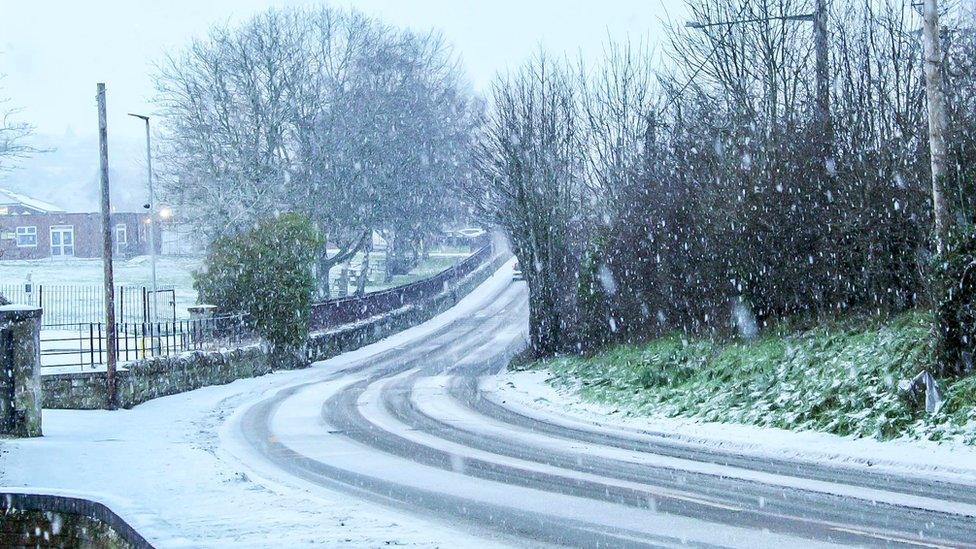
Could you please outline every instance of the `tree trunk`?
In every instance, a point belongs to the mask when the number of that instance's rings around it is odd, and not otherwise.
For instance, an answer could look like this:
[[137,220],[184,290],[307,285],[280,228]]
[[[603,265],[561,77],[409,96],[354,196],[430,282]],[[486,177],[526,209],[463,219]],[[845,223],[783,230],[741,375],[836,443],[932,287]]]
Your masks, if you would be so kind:
[[316,275],[317,294],[320,299],[328,299],[331,297],[330,278],[330,273],[333,263],[329,260],[325,244],[323,244],[321,249],[318,254],[316,260]]
[[370,238],[364,249],[364,258],[361,266],[359,278],[357,284],[356,295],[361,296],[365,294],[365,289],[368,278],[370,266],[370,256],[373,248],[372,243],[372,238]]
[[947,131],[946,102],[942,84],[942,50],[940,38],[939,8],[937,0],[924,0],[923,7],[924,69],[926,81],[926,94],[928,110],[928,116],[933,208],[937,250],[941,255],[952,219],[949,215],[943,188],[943,179],[946,173],[946,146],[945,135]]
[[316,258],[317,290],[319,297],[325,299],[331,297],[330,280],[330,269],[336,265],[349,261],[369,240],[371,243],[371,231],[367,230],[360,234],[358,238],[349,243],[344,247],[337,243],[340,247],[338,252],[334,255],[329,257],[327,249],[327,241],[322,243]]

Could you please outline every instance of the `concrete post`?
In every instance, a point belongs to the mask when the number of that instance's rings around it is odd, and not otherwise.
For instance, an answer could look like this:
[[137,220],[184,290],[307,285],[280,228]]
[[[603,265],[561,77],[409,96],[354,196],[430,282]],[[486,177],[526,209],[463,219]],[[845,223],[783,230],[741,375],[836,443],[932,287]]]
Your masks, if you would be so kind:
[[209,304],[199,304],[188,307],[188,311],[191,319],[198,322],[199,329],[204,340],[208,342],[214,340],[214,324],[211,320],[217,312],[217,306]]
[[0,309],[0,434],[7,434],[19,437],[35,437],[42,436],[42,427],[40,361],[40,347],[39,338],[42,310],[37,307],[18,305],[2,305]]

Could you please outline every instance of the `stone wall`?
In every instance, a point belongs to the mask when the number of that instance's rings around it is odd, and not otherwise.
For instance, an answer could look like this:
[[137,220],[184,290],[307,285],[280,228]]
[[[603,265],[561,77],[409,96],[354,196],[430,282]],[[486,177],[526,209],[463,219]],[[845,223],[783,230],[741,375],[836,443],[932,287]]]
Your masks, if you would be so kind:
[[509,255],[496,255],[489,261],[480,266],[451,289],[421,303],[407,305],[390,313],[375,316],[356,323],[321,332],[313,333],[310,338],[309,355],[312,360],[323,360],[362,347],[426,321],[450,308],[484,281],[508,259]]
[[[127,363],[117,371],[116,380],[119,405],[127,409],[151,399],[187,391],[210,385],[223,384],[239,379],[263,375],[271,371],[270,360],[262,348],[257,345],[215,352],[192,352],[174,356],[156,357]],[[45,408],[68,409],[98,409],[106,407],[107,400],[105,372],[79,372],[43,375],[43,404]]]
[[0,306],[0,433],[21,437],[34,437],[42,435],[42,427],[40,371],[40,352],[39,333],[42,313],[41,308],[8,304]]
[[[187,391],[210,385],[224,384],[239,379],[263,375],[275,369],[282,369],[294,361],[274,359],[259,345],[219,352],[191,352],[176,356],[154,358],[126,363],[117,372],[118,401],[120,406],[128,408],[151,399]],[[311,334],[307,350],[308,361],[321,360],[361,347],[428,320],[451,307],[495,272],[508,258],[508,254],[495,256],[446,291],[422,302],[408,305],[394,311],[330,330]],[[98,409],[106,407],[105,372],[80,372],[43,375],[43,407],[59,409]]]
[[102,504],[79,498],[50,495],[11,493],[0,493],[0,547],[25,548],[86,547],[148,549],[152,546],[128,524]]

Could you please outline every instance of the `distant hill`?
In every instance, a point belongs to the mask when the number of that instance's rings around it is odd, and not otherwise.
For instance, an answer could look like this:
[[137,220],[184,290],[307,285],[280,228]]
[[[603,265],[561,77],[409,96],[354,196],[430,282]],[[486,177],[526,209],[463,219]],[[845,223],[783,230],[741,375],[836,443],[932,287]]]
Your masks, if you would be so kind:
[[[0,173],[0,186],[56,205],[68,211],[98,211],[100,192],[98,173],[99,165],[97,136],[81,137],[68,133],[62,136],[37,135],[32,138],[32,145],[38,148],[51,150],[21,161],[19,167],[5,173]],[[137,139],[109,138],[110,183],[112,190],[112,207],[117,211],[140,211],[147,200],[144,142]]]

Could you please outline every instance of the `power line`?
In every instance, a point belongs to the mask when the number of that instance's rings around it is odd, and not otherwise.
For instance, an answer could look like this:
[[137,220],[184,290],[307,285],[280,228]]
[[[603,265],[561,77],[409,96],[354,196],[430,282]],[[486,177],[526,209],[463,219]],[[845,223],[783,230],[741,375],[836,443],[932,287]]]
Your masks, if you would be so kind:
[[[694,80],[716,52],[718,48],[732,32],[734,22],[729,22],[725,32],[714,44],[712,48],[703,60],[699,64],[693,72],[686,83],[682,86],[676,94],[672,95],[661,109],[662,113],[675,103],[676,98],[681,96],[694,81]],[[733,19],[738,19],[743,13],[749,2],[745,0]],[[714,26],[712,25],[703,25],[706,26]]]

